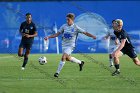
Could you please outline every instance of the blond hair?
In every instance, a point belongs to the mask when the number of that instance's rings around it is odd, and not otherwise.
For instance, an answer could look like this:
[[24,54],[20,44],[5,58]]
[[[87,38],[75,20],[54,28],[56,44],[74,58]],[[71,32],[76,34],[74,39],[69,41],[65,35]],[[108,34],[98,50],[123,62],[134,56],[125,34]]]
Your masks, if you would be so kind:
[[70,18],[70,19],[74,20],[75,16],[74,13],[68,13],[66,17]]
[[123,26],[123,22],[122,19],[116,19],[115,21],[118,25],[119,26]]

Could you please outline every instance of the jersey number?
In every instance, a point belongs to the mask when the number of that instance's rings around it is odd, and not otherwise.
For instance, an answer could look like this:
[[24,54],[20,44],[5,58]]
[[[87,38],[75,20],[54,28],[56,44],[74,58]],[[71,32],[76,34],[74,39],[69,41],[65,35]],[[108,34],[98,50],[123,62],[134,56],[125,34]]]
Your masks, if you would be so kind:
[[71,39],[72,38],[71,34],[67,33],[65,33],[64,36],[64,38],[69,39]]

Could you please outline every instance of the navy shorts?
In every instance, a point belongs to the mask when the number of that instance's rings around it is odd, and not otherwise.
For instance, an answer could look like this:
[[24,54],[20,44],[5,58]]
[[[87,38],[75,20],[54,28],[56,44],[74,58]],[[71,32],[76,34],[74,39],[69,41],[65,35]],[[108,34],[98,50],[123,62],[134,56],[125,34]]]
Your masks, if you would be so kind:
[[31,50],[32,46],[33,43],[27,43],[21,42],[19,46],[19,48],[27,49]]
[[136,58],[137,56],[137,55],[134,48],[130,47],[128,48],[123,48],[121,51],[122,53],[127,55],[131,58]]

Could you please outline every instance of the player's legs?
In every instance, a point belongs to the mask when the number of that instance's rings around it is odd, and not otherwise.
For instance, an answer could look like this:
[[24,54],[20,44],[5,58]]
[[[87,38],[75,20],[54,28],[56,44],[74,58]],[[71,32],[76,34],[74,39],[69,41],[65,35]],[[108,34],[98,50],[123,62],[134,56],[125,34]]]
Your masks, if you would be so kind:
[[67,47],[63,47],[62,50],[63,54],[60,62],[57,69],[56,73],[53,75],[56,77],[58,77],[59,74],[65,64],[66,59],[68,62],[70,59],[70,55],[73,50],[71,49],[73,48]]
[[24,57],[23,56],[24,45],[22,41],[19,46],[18,53],[19,58],[20,57]]
[[24,61],[22,67],[22,68],[26,68],[25,67],[28,61],[28,57],[30,53],[30,49],[26,49],[26,51],[24,57]]
[[62,57],[57,69],[56,74],[55,72],[54,77],[58,77],[62,69],[65,64],[67,54],[65,53],[63,53]]
[[113,61],[113,59],[112,54],[109,54],[109,59],[110,67],[113,67],[114,66]]
[[[63,47],[62,51],[63,50],[63,54],[57,70],[56,73],[54,74],[54,77],[58,77],[59,74],[65,64],[65,61],[71,61],[72,62],[78,63],[81,68],[82,71],[82,66],[83,66],[84,62],[81,62],[81,61],[73,57],[70,56],[73,50],[73,48],[72,47]],[[82,66],[80,66],[80,65],[82,65]],[[83,63],[81,64],[81,63]]]
[[69,47],[67,48],[66,48],[64,52],[65,52],[66,56],[65,54],[65,60],[68,61],[79,64],[80,70],[81,72],[84,64],[84,61],[80,61],[80,60],[74,57],[70,56],[73,50],[73,47]]
[[120,69],[119,66],[120,66],[119,62],[120,64],[119,59],[121,57],[123,53],[120,51],[119,52],[114,58],[114,65],[116,69],[116,71],[112,73],[112,76],[119,74],[120,74]]
[[24,44],[24,45],[26,49],[24,57],[24,60],[22,65],[22,69],[24,69],[28,61],[28,56],[29,56],[32,45],[32,43],[28,43],[30,44]]
[[131,58],[136,65],[140,66],[140,60],[138,58],[134,48],[130,48],[127,52],[126,54]]
[[19,48],[18,51],[18,55],[19,57],[23,57],[23,51],[24,49],[23,48]]
[[115,45],[110,45],[109,50],[110,55],[109,53],[109,59],[110,67],[114,67],[113,61],[114,59],[113,60],[112,54],[115,50],[116,51],[117,48],[119,48]]
[[132,58],[133,62],[137,65],[140,66],[140,59],[139,61],[138,57],[134,58]]
[[65,64],[66,58],[66,54],[65,52],[62,56],[61,60],[58,66],[58,68],[56,72],[58,74],[59,74]]

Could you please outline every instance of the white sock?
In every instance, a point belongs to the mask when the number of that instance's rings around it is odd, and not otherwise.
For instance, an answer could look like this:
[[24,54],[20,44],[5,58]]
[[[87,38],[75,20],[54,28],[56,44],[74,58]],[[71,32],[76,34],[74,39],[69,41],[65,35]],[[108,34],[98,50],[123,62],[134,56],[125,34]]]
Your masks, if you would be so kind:
[[73,62],[80,64],[81,64],[81,61],[75,58],[76,57],[71,57],[70,61]]
[[59,74],[63,67],[65,63],[66,62],[60,61],[58,68],[56,72],[57,73]]
[[115,65],[113,63],[113,59],[108,60],[110,61],[110,65]]

